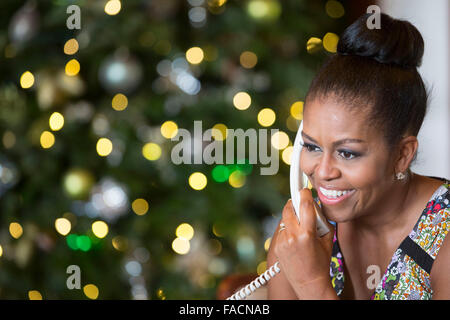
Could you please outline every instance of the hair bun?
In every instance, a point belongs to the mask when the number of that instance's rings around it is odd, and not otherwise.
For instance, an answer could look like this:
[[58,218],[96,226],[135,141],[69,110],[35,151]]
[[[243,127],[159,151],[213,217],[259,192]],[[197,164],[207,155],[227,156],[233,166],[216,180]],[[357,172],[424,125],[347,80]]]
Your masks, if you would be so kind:
[[337,53],[343,55],[354,55],[372,58],[377,61],[384,64],[391,64],[407,68],[410,67],[420,67],[424,51],[424,42],[420,33],[414,25],[407,21],[395,19],[386,14],[381,13],[380,22],[380,29],[369,29],[367,26],[367,21],[371,14],[364,14],[348,27],[344,31],[337,45]]

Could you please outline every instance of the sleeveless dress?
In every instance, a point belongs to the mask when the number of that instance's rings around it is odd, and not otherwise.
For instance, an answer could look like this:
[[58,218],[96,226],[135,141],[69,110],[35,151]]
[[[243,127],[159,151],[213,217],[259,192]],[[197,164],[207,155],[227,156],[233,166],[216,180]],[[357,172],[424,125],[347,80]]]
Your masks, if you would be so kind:
[[[445,237],[450,230],[450,182],[446,179],[435,177],[430,177],[444,182],[433,194],[412,230],[395,252],[386,270],[371,296],[371,300],[427,300],[432,298],[433,292],[430,281],[430,271]],[[344,291],[344,258],[339,247],[337,236],[337,224],[336,224],[330,268],[330,275],[333,287],[338,296]]]

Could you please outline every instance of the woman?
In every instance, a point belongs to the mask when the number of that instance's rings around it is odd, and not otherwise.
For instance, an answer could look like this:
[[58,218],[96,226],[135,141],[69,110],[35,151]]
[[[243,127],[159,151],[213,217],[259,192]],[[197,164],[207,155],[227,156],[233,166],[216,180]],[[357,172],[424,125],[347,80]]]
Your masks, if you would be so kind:
[[421,63],[424,47],[423,39],[417,29],[407,21],[397,20],[382,13],[380,29],[368,29],[366,25],[368,15],[364,15],[345,30],[338,44],[337,53],[327,60],[313,81],[306,97],[304,106],[303,147],[300,158],[300,165],[318,194],[324,216],[336,225],[330,225],[331,232],[319,239],[315,231],[315,216],[311,191],[307,189],[301,190],[300,221],[299,225],[290,200],[284,207],[281,222],[274,234],[268,256],[268,266],[280,261],[281,273],[268,282],[268,299],[450,299],[450,239],[446,235],[450,229],[450,184],[446,179],[424,176],[412,172],[409,168],[415,159],[418,146],[417,136],[425,116],[428,96],[423,82],[417,70]]

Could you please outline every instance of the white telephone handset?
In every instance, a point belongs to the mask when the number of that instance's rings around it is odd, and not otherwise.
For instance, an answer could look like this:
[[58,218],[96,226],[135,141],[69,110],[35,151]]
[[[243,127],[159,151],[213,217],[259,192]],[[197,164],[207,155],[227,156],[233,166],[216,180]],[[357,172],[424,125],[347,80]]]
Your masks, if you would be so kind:
[[[298,218],[300,220],[299,210],[300,202],[300,190],[308,186],[308,178],[300,169],[300,155],[303,142],[301,135],[303,127],[303,121],[301,121],[300,126],[295,138],[292,155],[291,155],[290,178],[290,190],[293,207]],[[257,289],[264,285],[273,277],[280,272],[279,262],[277,262],[269,268],[262,274],[249,284],[226,299],[229,300],[239,300],[244,299]],[[329,232],[330,230],[325,222],[319,213],[320,209],[319,205],[315,202],[316,216],[317,234],[321,237]]]

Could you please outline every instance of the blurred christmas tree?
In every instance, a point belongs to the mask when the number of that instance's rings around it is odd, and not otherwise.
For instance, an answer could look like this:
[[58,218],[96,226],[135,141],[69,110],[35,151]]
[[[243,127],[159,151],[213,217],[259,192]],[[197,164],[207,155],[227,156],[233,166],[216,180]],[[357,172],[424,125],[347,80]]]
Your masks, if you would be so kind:
[[[263,0],[234,1],[218,0],[50,0],[29,1],[2,0],[0,7],[0,135],[0,298],[90,299],[213,299],[218,284],[225,275],[236,272],[254,272],[263,268],[269,239],[289,194],[289,159],[292,141],[302,115],[302,101],[316,68],[336,46],[338,36],[345,26],[343,4],[337,1]],[[171,160],[171,151],[176,142],[170,140],[180,127],[192,130],[195,120],[201,120],[203,129],[277,128],[288,135],[279,140],[280,166],[278,175],[260,176],[258,164],[212,164],[175,165]],[[69,289],[66,283],[69,265],[78,265],[81,272],[81,290]],[[80,7],[81,29],[70,30],[65,22],[77,11],[66,12],[70,4]]]

